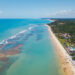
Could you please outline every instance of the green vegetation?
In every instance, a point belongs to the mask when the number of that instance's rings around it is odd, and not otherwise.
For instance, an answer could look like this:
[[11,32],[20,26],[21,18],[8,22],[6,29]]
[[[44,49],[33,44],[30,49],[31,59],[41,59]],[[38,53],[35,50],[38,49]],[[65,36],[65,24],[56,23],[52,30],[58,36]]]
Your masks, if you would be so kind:
[[73,60],[75,60],[75,57],[72,57]]
[[67,43],[65,39],[58,38],[58,39],[62,44],[64,47],[64,43],[68,48],[69,44],[68,41]]
[[[57,36],[62,43],[63,45],[65,42],[67,46],[70,45],[74,46],[75,48],[75,20],[73,19],[74,20],[62,19],[57,19],[56,21],[51,23],[52,24],[49,24],[51,27],[54,33],[56,33]],[[67,42],[68,43],[66,43],[66,42]]]
[[74,56],[75,56],[75,53],[72,53],[69,55]]
[[73,60],[75,60],[75,52],[71,52],[69,48],[69,46],[71,46],[75,48],[75,19],[52,19],[57,21],[50,23],[52,24],[48,24],[52,29],[52,30],[58,38],[58,39],[65,48],[66,49],[67,49],[69,53],[72,57]]

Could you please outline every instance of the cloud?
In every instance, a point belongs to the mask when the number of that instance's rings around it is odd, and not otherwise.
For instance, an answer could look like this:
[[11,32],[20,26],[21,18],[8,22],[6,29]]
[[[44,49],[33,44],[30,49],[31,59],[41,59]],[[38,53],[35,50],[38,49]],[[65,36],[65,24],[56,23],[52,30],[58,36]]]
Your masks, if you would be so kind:
[[49,15],[49,17],[53,17],[62,18],[75,18],[75,10],[62,10],[58,11]]
[[56,15],[62,15],[60,16],[64,15],[62,16],[67,15],[74,15],[75,14],[75,10],[63,10],[56,12],[55,16]]

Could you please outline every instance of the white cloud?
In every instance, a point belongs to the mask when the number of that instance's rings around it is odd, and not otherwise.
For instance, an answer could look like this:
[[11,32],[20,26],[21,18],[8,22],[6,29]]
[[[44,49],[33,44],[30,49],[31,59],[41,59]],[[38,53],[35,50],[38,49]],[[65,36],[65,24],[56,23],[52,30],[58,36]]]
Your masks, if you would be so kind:
[[49,15],[48,16],[48,17],[52,17],[63,18],[75,18],[75,10],[61,10],[59,11],[58,11]]
[[63,10],[56,12],[56,15],[68,15],[75,14],[75,10]]

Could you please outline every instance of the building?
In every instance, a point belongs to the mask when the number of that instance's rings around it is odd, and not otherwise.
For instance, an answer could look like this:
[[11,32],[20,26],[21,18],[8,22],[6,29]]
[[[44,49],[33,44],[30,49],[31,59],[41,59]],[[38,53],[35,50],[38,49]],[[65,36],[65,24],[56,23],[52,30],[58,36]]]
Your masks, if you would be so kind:
[[70,46],[69,49],[71,53],[75,53],[75,48],[74,48]]

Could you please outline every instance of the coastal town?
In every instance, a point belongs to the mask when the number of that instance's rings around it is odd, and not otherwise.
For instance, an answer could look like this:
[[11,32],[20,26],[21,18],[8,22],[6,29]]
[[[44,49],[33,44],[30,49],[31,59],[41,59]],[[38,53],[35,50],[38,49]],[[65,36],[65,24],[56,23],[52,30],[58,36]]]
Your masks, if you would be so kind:
[[66,51],[67,51],[70,56],[72,56],[72,59],[75,60],[75,21],[73,20],[69,20],[69,22],[66,18],[66,20],[62,19],[58,19],[56,20],[52,20],[55,21],[50,24],[50,25],[53,31],[58,38],[58,39],[64,47]]

